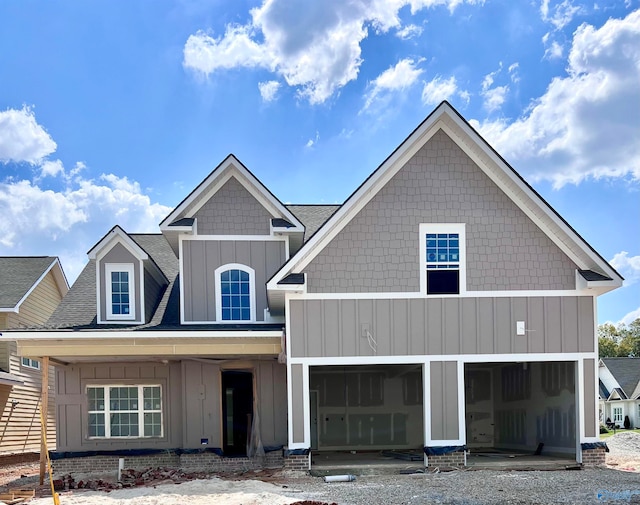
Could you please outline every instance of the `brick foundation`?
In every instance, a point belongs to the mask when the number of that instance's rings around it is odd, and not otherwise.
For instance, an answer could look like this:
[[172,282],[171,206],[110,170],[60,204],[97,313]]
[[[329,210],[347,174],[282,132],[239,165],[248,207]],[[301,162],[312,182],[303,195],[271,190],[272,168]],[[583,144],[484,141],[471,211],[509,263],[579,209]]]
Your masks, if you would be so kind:
[[582,449],[582,464],[585,466],[604,466],[606,457],[606,452],[605,447],[598,447],[591,449]]
[[310,453],[305,455],[289,455],[284,458],[284,469],[292,471],[303,471],[307,472],[310,468]]
[[[139,456],[124,456],[124,469],[130,469],[141,470],[159,467],[179,468],[188,471],[228,472],[244,471],[265,468],[282,468],[284,464],[282,451],[274,451],[266,453],[264,457],[250,458],[246,457],[228,458],[222,457],[212,452],[206,452],[190,454],[177,454],[173,451],[167,451],[159,454]],[[116,475],[120,456],[107,456],[101,455],[82,457],[57,459],[52,462],[53,470],[55,475],[75,474],[79,473],[88,474],[111,474]]]
[[465,455],[464,451],[457,451],[455,452],[450,452],[445,454],[437,455],[427,455],[427,467],[461,467],[465,466]]

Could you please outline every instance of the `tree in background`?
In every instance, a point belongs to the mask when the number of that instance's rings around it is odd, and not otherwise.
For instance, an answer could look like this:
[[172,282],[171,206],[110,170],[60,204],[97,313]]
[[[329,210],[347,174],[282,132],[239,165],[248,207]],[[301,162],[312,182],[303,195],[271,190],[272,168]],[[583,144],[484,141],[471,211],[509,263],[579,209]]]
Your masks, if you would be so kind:
[[606,323],[598,327],[599,357],[640,357],[640,318],[638,318],[628,325],[620,324],[617,327],[610,323]]

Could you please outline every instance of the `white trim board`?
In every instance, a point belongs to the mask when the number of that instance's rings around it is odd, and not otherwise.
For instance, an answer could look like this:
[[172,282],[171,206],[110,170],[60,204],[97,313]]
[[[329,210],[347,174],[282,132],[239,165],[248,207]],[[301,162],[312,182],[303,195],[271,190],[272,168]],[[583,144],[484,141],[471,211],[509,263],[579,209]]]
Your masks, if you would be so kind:
[[282,330],[231,330],[203,330],[163,331],[157,330],[139,331],[115,330],[79,331],[68,330],[36,331],[9,331],[3,330],[0,336],[0,341],[56,341],[102,339],[133,339],[137,340],[156,339],[164,339],[197,338],[201,339],[248,338],[281,338]]

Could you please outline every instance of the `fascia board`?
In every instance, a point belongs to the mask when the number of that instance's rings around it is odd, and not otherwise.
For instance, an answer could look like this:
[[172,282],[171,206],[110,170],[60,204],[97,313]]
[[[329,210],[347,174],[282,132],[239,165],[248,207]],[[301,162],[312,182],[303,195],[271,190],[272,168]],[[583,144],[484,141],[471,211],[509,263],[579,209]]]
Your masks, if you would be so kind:
[[128,235],[123,229],[116,225],[87,253],[90,260],[91,259],[99,260],[114,246],[108,247],[111,243],[116,242],[121,244],[135,257],[140,260],[148,260],[148,254],[132,239]]
[[211,330],[155,331],[151,330],[125,331],[112,330],[78,331],[71,330],[37,331],[3,331],[0,335],[0,341],[47,341],[51,340],[58,341],[72,340],[113,339],[125,338],[132,339],[167,339],[165,340],[184,338],[235,338],[239,337],[248,338],[264,338],[281,337],[282,329],[278,330],[262,330],[258,331],[244,330]]
[[[284,217],[297,227],[304,229],[302,223],[272,194],[268,190],[234,155],[230,154],[206,177],[204,181],[173,210],[160,224],[160,229],[164,231],[170,229],[168,225],[187,209],[189,210],[187,217],[193,217],[197,210],[233,176],[271,213],[273,217]],[[202,195],[201,203],[190,209],[188,208]]]
[[12,312],[19,313],[19,309],[21,305],[39,285],[49,272],[53,270],[56,265],[59,272],[54,271],[54,277],[59,285],[60,283],[60,274],[62,273],[63,284],[59,288],[63,297],[69,289],[69,287],[63,274],[57,257],[52,262],[32,285],[18,302],[14,308],[7,310],[0,309],[0,312]]

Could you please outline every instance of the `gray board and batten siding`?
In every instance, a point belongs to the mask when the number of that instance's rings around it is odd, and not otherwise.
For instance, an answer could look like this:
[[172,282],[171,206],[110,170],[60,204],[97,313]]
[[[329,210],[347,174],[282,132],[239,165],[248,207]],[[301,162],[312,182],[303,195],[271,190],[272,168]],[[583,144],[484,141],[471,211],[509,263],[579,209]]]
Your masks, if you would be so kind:
[[[593,298],[588,296],[568,296],[564,297],[523,297],[451,298],[302,300],[290,300],[291,340],[291,356],[295,358],[372,356],[373,352],[363,334],[363,328],[368,330],[377,342],[377,356],[540,353],[561,353],[594,352],[594,309]],[[526,334],[520,337],[515,333],[516,321],[526,321]]]
[[466,223],[466,290],[471,291],[521,290],[575,290],[575,272],[577,267],[551,240],[461,149],[445,132],[439,131],[415,154],[304,269],[310,293],[399,292],[418,292],[420,287],[419,254],[420,248],[419,225],[423,223]]
[[260,241],[225,241],[203,240],[184,240],[182,250],[184,273],[184,321],[216,321],[215,270],[222,265],[236,263],[248,266],[255,270],[254,286],[256,294],[256,321],[263,321],[267,303],[265,283],[286,261],[285,242],[280,240]]
[[134,270],[134,288],[135,292],[134,305],[135,310],[134,317],[131,321],[141,322],[141,296],[142,292],[140,284],[140,260],[138,259],[121,244],[116,243],[113,248],[102,257],[98,263],[100,270],[100,315],[102,321],[109,321],[106,308],[107,306],[107,282],[111,282],[105,277],[105,265],[110,263],[131,264]]
[[235,177],[231,177],[194,215],[197,220],[198,235],[270,235],[270,223],[273,216],[264,207]]
[[[203,439],[207,439],[209,447],[222,448],[221,375],[224,365],[202,363],[191,360],[166,364],[158,363],[108,363],[73,365],[56,369],[58,451],[80,451],[103,450],[201,448]],[[89,438],[86,388],[90,385],[123,385],[160,385],[162,389],[163,436],[143,438]],[[285,366],[271,361],[254,361],[247,364],[244,370],[253,372],[260,425],[261,441],[265,447],[285,445],[287,440],[286,425],[286,414],[287,410]]]

